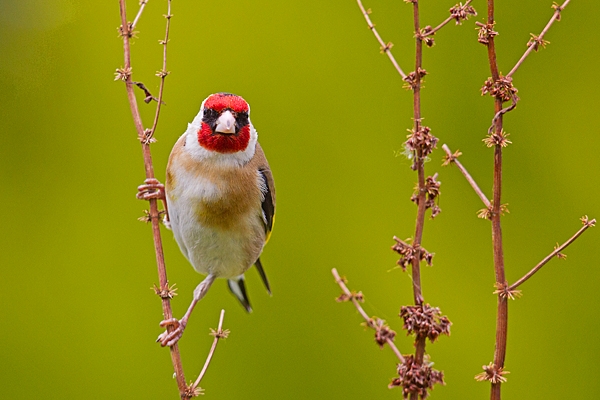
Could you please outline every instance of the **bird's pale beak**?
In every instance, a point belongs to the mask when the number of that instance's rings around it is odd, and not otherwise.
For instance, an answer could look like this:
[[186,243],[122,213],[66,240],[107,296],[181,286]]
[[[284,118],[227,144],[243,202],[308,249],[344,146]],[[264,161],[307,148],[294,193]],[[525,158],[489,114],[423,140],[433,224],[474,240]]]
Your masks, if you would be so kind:
[[215,130],[216,133],[227,134],[235,134],[235,119],[230,110],[225,110],[217,120],[217,124]]

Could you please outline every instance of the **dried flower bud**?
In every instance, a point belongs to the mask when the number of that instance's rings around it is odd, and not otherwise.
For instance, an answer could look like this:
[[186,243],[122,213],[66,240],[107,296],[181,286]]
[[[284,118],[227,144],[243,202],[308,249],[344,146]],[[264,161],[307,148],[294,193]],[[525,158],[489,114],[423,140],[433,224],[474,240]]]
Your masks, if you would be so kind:
[[550,42],[543,39],[539,36],[535,35],[531,32],[531,37],[528,42],[527,45],[529,47],[533,46],[534,51],[538,51],[540,47],[545,48],[547,44],[551,43]]
[[512,142],[506,138],[511,134],[502,131],[498,133],[495,132],[487,136],[482,140],[488,148],[493,147],[498,145],[502,147],[506,147],[510,144],[512,144]]
[[405,242],[394,236],[394,239],[397,243],[390,248],[401,255],[400,259],[396,263],[401,267],[403,271],[406,271],[406,268],[411,265],[413,261],[416,257],[417,251],[420,251],[420,261],[426,261],[429,266],[431,266],[434,253],[427,252],[424,248],[420,247],[415,248],[415,247],[407,243],[406,242],[412,240],[407,238]]
[[[426,193],[426,201],[425,203],[426,209],[431,209],[432,213],[431,218],[434,218],[442,211],[436,203],[436,199],[440,194],[439,187],[440,189],[441,182],[437,181],[437,173],[433,177],[431,176],[427,177],[426,180],[424,189]],[[418,193],[419,191],[418,185],[415,189],[415,193],[412,195],[410,200],[418,205],[419,201]]]
[[497,81],[493,81],[492,78],[488,78],[481,89],[482,95],[489,93],[492,97],[499,99],[505,102],[512,100],[518,100],[517,94],[518,90],[513,86],[511,77],[500,76]]
[[499,34],[497,32],[493,30],[495,22],[494,24],[483,24],[479,22],[476,22],[476,25],[479,26],[478,37],[478,42],[487,45],[489,44],[490,39],[491,39]]
[[495,294],[502,296],[500,297],[507,298],[513,300],[522,296],[522,292],[519,290],[514,289],[510,289],[509,285],[506,283],[495,283],[494,286],[497,289],[492,293]]
[[430,154],[433,150],[437,146],[438,138],[434,136],[430,133],[430,128],[425,126],[420,126],[418,130],[413,129],[407,131],[411,132],[411,134],[407,135],[408,140],[404,143],[408,151],[413,152],[417,152],[421,157],[425,157]]
[[170,286],[169,286],[167,282],[167,285],[159,288],[155,283],[152,288],[157,295],[163,299],[171,299],[177,295],[176,290],[177,292],[177,289],[174,284]]
[[509,373],[502,368],[497,368],[493,363],[489,363],[491,364],[482,366],[484,372],[481,373],[475,376],[476,381],[489,381],[494,384],[506,382],[508,380],[503,376]]
[[393,44],[392,42],[388,42],[385,46],[380,47],[380,53],[382,53],[382,54],[387,52],[390,51],[393,46]]
[[433,36],[435,33],[430,25],[428,25],[423,28],[421,28],[419,32],[414,36],[422,40],[428,47],[432,47],[435,43]]
[[[556,257],[563,260],[567,258],[567,255],[559,252],[555,254]],[[555,252],[560,247],[559,243],[555,243],[557,244],[554,247]]]
[[132,73],[132,69],[133,68],[130,67],[126,68],[120,68],[116,69],[115,76],[115,81],[120,80],[124,82],[126,82],[129,77],[130,77]]
[[461,3],[457,4],[449,10],[451,17],[456,20],[456,25],[461,25],[462,21],[467,20],[471,16],[476,16],[477,14],[476,10],[472,6],[468,5],[464,5]]
[[581,222],[582,220],[583,225],[588,226],[594,227],[596,222],[596,220],[595,219],[589,220],[588,216],[586,215],[585,215],[580,218]]
[[343,293],[338,297],[336,299],[337,302],[346,302],[351,300],[354,299],[357,301],[365,303],[364,302],[364,296],[362,292],[361,291],[357,292],[353,291],[349,294]]
[[375,329],[375,341],[382,349],[389,339],[390,340],[393,341],[395,337],[396,332],[391,329],[385,322],[386,321],[376,317],[371,317],[368,322],[368,325],[374,329]]
[[492,210],[489,208],[485,208],[480,210],[479,210],[477,214],[477,217],[483,219],[491,220],[492,214]]
[[404,85],[404,88],[411,89],[413,89],[417,87],[417,83],[422,81],[422,78],[427,75],[427,71],[425,69],[419,68],[418,70],[418,74],[414,71],[410,72],[404,79],[404,81],[408,83]]
[[551,7],[552,8],[559,14],[556,17],[556,21],[560,21],[561,17],[561,16],[560,12],[563,10],[563,7],[557,3],[555,2],[554,1]]
[[447,166],[454,163],[454,162],[458,157],[462,155],[462,154],[458,149],[451,155],[446,154],[443,158],[443,161],[442,166]]
[[[488,208],[485,208],[478,211],[478,218],[486,219],[491,220],[492,216],[494,215],[493,212],[493,201]],[[500,205],[500,209],[499,211],[500,215],[503,215],[510,212],[508,209],[508,203],[507,203]]]
[[215,337],[216,338],[221,339],[225,339],[229,336],[230,332],[230,330],[228,329],[222,330],[224,329],[217,329],[209,328],[210,330],[210,335]]

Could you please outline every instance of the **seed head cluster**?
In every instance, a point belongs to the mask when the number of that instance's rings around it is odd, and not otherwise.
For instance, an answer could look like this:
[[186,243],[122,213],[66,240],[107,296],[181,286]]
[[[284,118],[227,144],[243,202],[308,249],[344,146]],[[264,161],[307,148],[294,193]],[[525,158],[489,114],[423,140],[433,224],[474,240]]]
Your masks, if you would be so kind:
[[407,330],[409,334],[414,334],[421,337],[427,337],[432,343],[437,340],[440,335],[450,335],[450,329],[451,323],[447,317],[442,315],[440,309],[436,307],[432,307],[428,304],[421,304],[423,305],[402,306],[399,316],[404,320],[403,328]]
[[[437,173],[433,176],[428,176],[425,181],[426,201],[425,203],[426,209],[431,209],[431,219],[435,218],[441,211],[441,209],[436,202],[437,197],[440,195],[440,188],[441,182],[437,181]],[[411,196],[411,201],[415,202],[418,206],[419,198],[418,194],[419,188],[415,186],[415,193]]]
[[519,99],[516,95],[518,91],[513,85],[511,77],[500,76],[495,82],[492,78],[488,78],[481,89],[482,95],[489,94],[493,97],[501,100],[505,102],[512,100],[515,102]]
[[395,236],[393,238],[397,243],[390,248],[399,254],[400,254],[400,258],[397,262],[404,272],[408,266],[412,265],[413,260],[417,257],[417,254],[420,254],[420,261],[425,261],[430,267],[432,264],[432,260],[435,253],[430,253],[426,251],[423,247],[416,247],[407,243],[410,239],[406,239],[406,241],[403,241]]
[[421,399],[426,399],[435,384],[444,384],[443,377],[443,372],[433,369],[426,355],[423,363],[417,364],[414,359],[414,355],[406,355],[403,363],[398,364],[397,371],[398,377],[394,378],[388,387],[391,388],[398,387],[402,387],[402,391],[403,399],[408,399],[411,394],[415,394],[419,395]]

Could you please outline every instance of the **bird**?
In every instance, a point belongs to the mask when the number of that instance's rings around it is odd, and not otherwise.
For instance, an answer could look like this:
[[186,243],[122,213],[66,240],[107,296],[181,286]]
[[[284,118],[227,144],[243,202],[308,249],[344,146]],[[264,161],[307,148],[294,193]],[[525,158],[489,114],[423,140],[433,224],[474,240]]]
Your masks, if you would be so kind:
[[[260,259],[263,249],[269,238],[273,228],[276,201],[273,175],[262,148],[258,142],[258,134],[251,122],[249,104],[239,95],[222,92],[209,95],[202,103],[199,112],[173,147],[168,162],[164,189],[161,194],[166,201],[165,208],[168,213],[168,222],[181,251],[196,271],[207,276],[194,290],[192,302],[183,317],[179,320],[172,318],[159,323],[164,328],[172,324],[173,330],[162,333],[157,340],[163,346],[173,346],[181,337],[195,306],[206,294],[217,278],[226,278],[230,290],[248,313],[252,311],[245,286],[244,273],[254,264],[270,296],[271,289]],[[140,187],[140,191],[153,191],[159,193],[161,188],[151,182]]]

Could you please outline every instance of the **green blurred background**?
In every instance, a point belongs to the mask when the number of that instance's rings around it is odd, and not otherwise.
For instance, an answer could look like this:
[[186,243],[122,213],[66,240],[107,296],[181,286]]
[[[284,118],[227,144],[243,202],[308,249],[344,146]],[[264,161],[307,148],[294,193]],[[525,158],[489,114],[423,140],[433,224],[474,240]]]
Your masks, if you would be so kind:
[[[409,200],[416,178],[407,159],[397,155],[411,125],[412,97],[367,28],[355,1],[174,1],[165,100],[153,153],[157,175],[162,181],[169,151],[208,94],[223,90],[243,95],[252,106],[252,119],[275,174],[278,198],[277,224],[262,259],[274,290],[269,299],[254,269],[246,275],[255,312],[247,316],[220,280],[196,309],[180,345],[188,380],[197,376],[210,346],[209,327],[216,327],[220,308],[226,308],[225,325],[232,335],[221,343],[203,384],[207,397],[226,399],[398,399],[402,393],[386,388],[395,373],[395,360],[389,349],[379,350],[352,306],[333,301],[340,291],[329,272],[334,266],[349,279],[349,286],[365,293],[367,313],[384,318],[398,331],[397,344],[404,353],[412,352],[412,341],[402,333],[398,307],[412,301],[410,276],[394,268],[397,257],[390,250],[393,235],[405,238],[413,235],[416,209]],[[143,164],[122,82],[113,82],[115,69],[123,65],[122,44],[115,29],[120,24],[117,1],[79,2],[68,0],[6,0],[0,3],[0,108],[1,118],[0,153],[1,202],[4,212],[0,255],[3,311],[0,386],[3,398],[178,399],[168,352],[154,343],[162,316],[160,303],[149,287],[158,280],[149,226],[136,220],[147,205],[135,199],[136,186],[143,181]],[[515,281],[580,227],[580,216],[600,217],[599,148],[597,1],[572,1],[547,36],[548,48],[532,55],[514,77],[522,102],[505,120],[512,144],[505,152],[503,201],[511,208],[503,223],[508,280]],[[554,260],[523,286],[524,297],[510,304],[506,398],[600,398],[598,292],[598,230],[589,231],[567,250],[567,261]],[[495,318],[490,223],[475,217],[482,205],[456,168],[441,167],[441,145],[426,167],[428,174],[440,172],[442,214],[425,225],[424,246],[436,254],[433,268],[423,268],[425,301],[440,308],[453,321],[452,336],[427,347],[437,368],[444,371],[447,385],[434,388],[434,399],[488,398],[489,386],[472,379],[493,357]],[[476,41],[475,21],[483,21],[484,0],[473,1],[480,15],[459,26],[449,25],[436,35],[436,47],[425,50],[424,122],[442,142],[465,153],[461,159],[487,194],[491,193],[492,153],[481,141],[492,118],[492,98],[480,96],[480,88],[489,74],[485,48]],[[497,1],[498,56],[501,70],[507,73],[523,52],[530,33],[539,33],[552,14],[549,0]],[[146,6],[132,50],[134,77],[156,94],[166,2],[153,0]],[[413,69],[414,45],[410,6],[396,0],[364,0],[379,31],[406,72]],[[169,278],[180,290],[173,303],[175,316],[182,316],[201,277],[186,263],[169,231],[163,230]],[[441,23],[454,2],[422,1],[422,25]],[[147,126],[155,106],[141,104]],[[138,1],[128,1],[130,21],[134,17]]]

